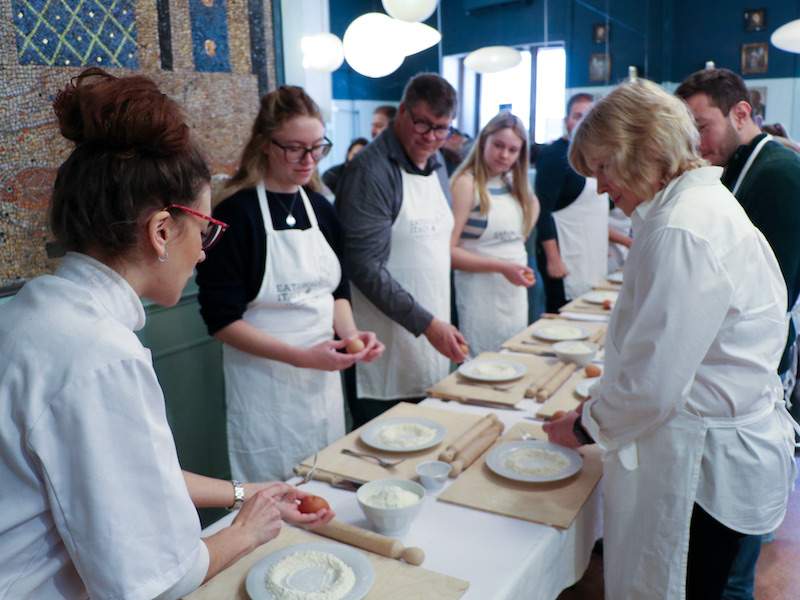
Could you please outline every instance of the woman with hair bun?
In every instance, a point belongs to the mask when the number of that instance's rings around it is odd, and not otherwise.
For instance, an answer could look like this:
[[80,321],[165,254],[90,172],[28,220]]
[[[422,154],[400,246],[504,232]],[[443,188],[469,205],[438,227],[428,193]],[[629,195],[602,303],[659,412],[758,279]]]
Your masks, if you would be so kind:
[[[133,332],[144,327],[145,313],[139,296],[145,296],[164,306],[174,306],[195,266],[227,226],[210,216],[209,170],[191,138],[181,109],[144,76],[116,78],[96,68],[81,73],[55,97],[54,108],[62,134],[76,146],[58,170],[51,201],[50,224],[56,239],[67,252],[56,272],[29,281],[0,313],[0,476],[3,492],[0,496],[0,598],[61,598],[178,599],[234,561],[279,534],[282,519],[314,526],[333,517],[329,510],[302,516],[296,503],[306,494],[280,482],[237,485],[181,471],[165,412],[164,401],[149,354]],[[242,506],[232,525],[201,541],[196,507]]]
[[318,163],[331,149],[317,104],[298,86],[283,86],[264,96],[249,139],[242,153],[239,169],[224,188],[214,216],[229,222],[236,233],[224,239],[213,256],[198,268],[201,313],[211,334],[223,342],[229,456],[234,477],[248,479],[288,478],[297,463],[345,434],[343,393],[338,372],[360,361],[373,361],[383,353],[383,346],[372,332],[357,330],[351,309],[348,284],[341,267],[341,232],[334,208],[323,196],[307,188]]

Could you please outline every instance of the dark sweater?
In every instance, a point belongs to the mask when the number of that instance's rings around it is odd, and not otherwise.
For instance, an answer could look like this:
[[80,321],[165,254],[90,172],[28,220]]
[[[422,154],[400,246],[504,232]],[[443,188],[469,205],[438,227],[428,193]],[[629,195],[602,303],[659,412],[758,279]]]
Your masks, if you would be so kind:
[[[786,283],[788,294],[788,310],[794,306],[800,292],[800,156],[777,142],[769,142],[763,148],[751,166],[736,195],[753,224],[759,229],[772,247]],[[732,190],[749,156],[766,134],[758,135],[750,144],[738,148],[731,158],[722,176],[722,183]],[[788,352],[798,333],[791,325],[786,348],[779,367],[779,373],[785,372],[790,367]]]
[[[213,212],[214,217],[228,224],[229,228],[214,247],[209,251],[206,260],[197,266],[198,299],[201,314],[211,335],[242,317],[249,303],[255,299],[264,278],[266,262],[266,232],[256,190],[250,187],[240,191],[220,203]],[[341,229],[333,206],[320,194],[308,191],[308,196],[322,233],[341,263]],[[267,197],[274,230],[290,229],[285,220],[295,194],[268,192]],[[310,220],[299,197],[292,208],[292,213],[296,220],[293,228],[302,230],[310,228]],[[333,294],[334,299],[350,299],[347,277],[343,270],[341,282]]]

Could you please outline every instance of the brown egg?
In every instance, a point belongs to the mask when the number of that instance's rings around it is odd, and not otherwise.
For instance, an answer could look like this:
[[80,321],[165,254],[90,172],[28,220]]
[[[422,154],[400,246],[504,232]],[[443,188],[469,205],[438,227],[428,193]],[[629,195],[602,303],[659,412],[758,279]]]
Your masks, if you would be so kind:
[[585,367],[584,373],[585,372],[586,377],[597,377],[602,374],[602,370],[598,365],[590,364]]
[[604,310],[611,310],[613,307],[613,303],[611,300],[607,299],[603,301],[602,305]]
[[298,507],[300,512],[305,514],[310,513],[315,513],[323,509],[330,509],[328,502],[322,497],[314,495],[309,495],[302,498]]
[[347,352],[351,354],[355,354],[362,351],[365,347],[364,342],[359,338],[353,338],[347,342],[346,348]]
[[469,348],[467,344],[460,344],[459,347],[462,353],[462,354],[467,355],[469,354]]
[[526,271],[523,275],[524,279],[525,279],[530,283],[534,282],[534,277],[533,273],[527,272]]
[[554,421],[562,418],[567,415],[566,411],[560,410],[556,410],[550,419]]

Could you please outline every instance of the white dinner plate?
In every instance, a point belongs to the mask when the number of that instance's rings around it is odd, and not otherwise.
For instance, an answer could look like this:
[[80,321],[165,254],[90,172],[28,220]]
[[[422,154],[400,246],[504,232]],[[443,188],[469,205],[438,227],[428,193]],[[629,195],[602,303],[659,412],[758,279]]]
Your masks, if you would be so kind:
[[[385,451],[394,452],[412,452],[432,447],[438,444],[443,440],[446,433],[446,428],[441,424],[435,421],[429,419],[417,417],[399,417],[395,418],[382,418],[366,426],[360,436],[361,441],[374,448]],[[381,436],[381,431],[386,427],[404,424],[416,424],[434,429],[436,433],[432,439],[427,442],[419,443],[407,447],[388,444]]]
[[589,334],[583,329],[574,325],[558,324],[547,324],[538,326],[532,330],[532,335],[538,338],[548,341],[565,341],[580,340],[588,338]]
[[[351,547],[336,543],[324,542],[299,544],[281,549],[268,555],[253,565],[246,578],[246,590],[252,600],[276,600],[276,597],[267,586],[268,571],[278,562],[285,557],[293,553],[303,551],[315,551],[329,553],[340,559],[353,570],[356,581],[348,594],[344,596],[341,600],[359,600],[365,597],[373,586],[375,577],[374,570],[370,562],[363,553]],[[312,568],[299,571],[289,578],[290,585],[297,585],[298,591],[309,592],[319,591],[320,579],[324,576],[324,572],[319,568]]]
[[459,374],[467,378],[484,382],[499,382],[517,380],[527,373],[527,366],[523,364],[510,360],[502,359],[484,359],[478,358],[461,364],[458,369]]
[[616,283],[623,283],[623,273],[622,271],[618,271],[607,275],[607,279],[609,282]]
[[597,290],[588,293],[580,298],[588,303],[602,305],[606,301],[616,302],[618,296],[618,292]]
[[[524,482],[547,482],[565,479],[577,473],[582,467],[583,461],[581,456],[577,451],[542,440],[518,440],[499,444],[492,449],[487,456],[486,461],[488,468],[498,475],[512,480]],[[506,461],[519,451],[527,449],[543,449],[560,455],[567,460],[567,464],[557,472],[544,474],[522,473],[507,466]],[[545,459],[541,460],[523,461],[524,466],[529,468],[546,467],[549,462]]]
[[602,377],[598,376],[598,377],[587,378],[582,380],[577,383],[575,390],[576,394],[582,398],[590,399],[590,393],[591,389],[597,382]]

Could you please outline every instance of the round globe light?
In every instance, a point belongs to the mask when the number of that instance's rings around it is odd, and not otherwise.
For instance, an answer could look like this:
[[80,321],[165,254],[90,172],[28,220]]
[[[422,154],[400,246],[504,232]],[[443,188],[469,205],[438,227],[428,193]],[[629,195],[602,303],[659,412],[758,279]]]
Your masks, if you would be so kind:
[[397,31],[391,18],[384,14],[372,12],[359,16],[349,25],[344,35],[343,42],[345,59],[352,68],[359,73],[368,77],[377,78],[388,75],[398,69],[406,57],[397,39]]
[[406,57],[417,53],[432,47],[439,43],[442,37],[440,32],[434,28],[419,22],[409,22],[396,19],[391,19],[396,29],[397,43],[399,43]]
[[303,56],[303,68],[309,70],[328,72],[334,71],[340,67],[344,60],[344,50],[342,42],[336,35],[329,33],[314,34],[316,35],[304,36],[301,40],[301,48]]
[[776,29],[772,34],[770,39],[772,44],[778,48],[789,52],[800,53],[800,18],[789,22]]
[[390,16],[396,19],[412,22],[424,21],[430,17],[436,9],[439,0],[382,0],[383,7]]
[[520,52],[512,47],[502,46],[490,46],[475,50],[466,56],[464,60],[464,65],[468,68],[479,73],[493,73],[505,70],[513,67],[519,64],[522,60],[522,56]]

